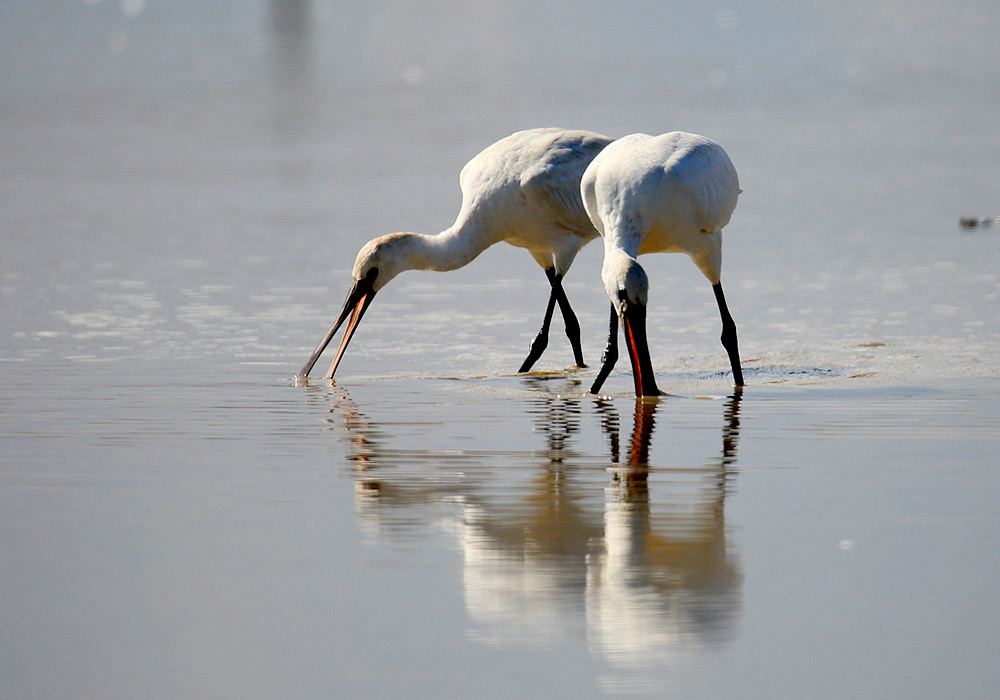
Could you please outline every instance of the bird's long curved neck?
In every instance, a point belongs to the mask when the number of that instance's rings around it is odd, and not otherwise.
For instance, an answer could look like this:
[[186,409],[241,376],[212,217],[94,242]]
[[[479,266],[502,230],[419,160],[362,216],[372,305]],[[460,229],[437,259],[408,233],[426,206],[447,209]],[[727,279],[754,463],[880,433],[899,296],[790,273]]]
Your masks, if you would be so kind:
[[474,226],[454,226],[435,235],[414,234],[412,241],[411,258],[415,268],[438,271],[448,271],[463,267],[472,261],[484,250],[495,242],[484,235]]
[[625,254],[628,258],[637,259],[639,255],[642,237],[630,230],[620,231],[606,231],[603,236],[605,251],[605,255],[612,251],[619,251]]

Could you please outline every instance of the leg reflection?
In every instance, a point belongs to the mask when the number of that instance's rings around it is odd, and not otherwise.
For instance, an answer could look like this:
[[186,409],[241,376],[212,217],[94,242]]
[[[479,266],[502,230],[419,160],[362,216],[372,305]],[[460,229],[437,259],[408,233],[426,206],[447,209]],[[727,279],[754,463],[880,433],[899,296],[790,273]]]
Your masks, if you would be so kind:
[[[723,412],[721,456],[696,467],[677,466],[651,468],[650,453],[657,415],[665,401],[635,401],[633,427],[624,464],[614,451],[611,460],[612,483],[606,488],[604,550],[594,557],[588,571],[587,616],[592,646],[617,669],[632,675],[652,665],[659,665],[691,647],[705,643],[716,643],[730,639],[741,609],[742,573],[729,545],[724,516],[724,503],[739,438],[739,395],[729,398]],[[597,407],[606,430],[615,425],[608,406]],[[657,476],[651,489],[650,471]]]

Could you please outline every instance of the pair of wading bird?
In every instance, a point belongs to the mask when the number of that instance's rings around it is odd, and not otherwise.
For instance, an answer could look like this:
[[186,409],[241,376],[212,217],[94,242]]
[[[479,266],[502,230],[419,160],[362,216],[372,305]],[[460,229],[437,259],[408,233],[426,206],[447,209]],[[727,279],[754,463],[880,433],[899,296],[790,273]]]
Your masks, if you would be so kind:
[[743,387],[736,328],[726,304],[721,284],[722,228],[728,224],[740,192],[736,170],[725,151],[710,139],[678,131],[655,137],[637,133],[614,141],[596,133],[549,128],[522,131],[502,139],[472,159],[461,171],[462,206],[454,225],[438,234],[394,233],[370,241],[359,252],[353,270],[353,281],[341,314],[304,365],[299,376],[306,377],[345,319],[348,326],[326,377],[331,379],[362,317],[378,291],[400,273],[408,269],[451,270],[465,266],[487,248],[501,241],[527,249],[544,271],[552,287],[543,322],[519,371],[527,373],[545,349],[554,306],[559,305],[577,365],[584,367],[579,324],[561,284],[579,249],[601,234],[606,248],[601,277],[611,301],[609,336],[600,371],[589,392],[597,394],[618,359],[618,324],[621,320],[638,397],[659,395],[649,354],[645,327],[649,279],[636,258],[642,253],[686,252],[713,286],[722,321],[722,343],[730,359],[735,386]]

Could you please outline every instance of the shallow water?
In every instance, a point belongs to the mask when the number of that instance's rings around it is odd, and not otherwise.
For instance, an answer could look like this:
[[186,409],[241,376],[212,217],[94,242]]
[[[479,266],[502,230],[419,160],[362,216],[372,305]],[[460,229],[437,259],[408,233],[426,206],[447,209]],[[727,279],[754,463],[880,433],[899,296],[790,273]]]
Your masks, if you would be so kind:
[[[960,217],[994,217],[1000,135],[997,9],[989,3],[886,5],[764,3],[753,15],[723,5],[688,8],[520,3],[159,3],[151,1],[11,4],[0,7],[0,194],[0,328],[0,696],[83,698],[180,697],[717,697],[994,698],[1000,693],[998,643],[1000,360],[998,228],[960,229]],[[733,395],[713,298],[693,264],[677,255],[643,259],[653,283],[649,315],[653,362],[667,398],[636,404],[626,364],[610,376],[603,399],[585,395],[595,369],[576,370],[558,324],[534,375],[513,375],[541,318],[547,282],[523,251],[497,246],[460,272],[403,274],[374,301],[333,383],[291,379],[340,306],[355,253],[369,237],[395,230],[440,231],[459,205],[457,171],[480,148],[516,129],[545,125],[587,128],[613,135],[683,129],[710,135],[731,152],[745,191],[726,235],[725,291],[739,328],[748,389]],[[584,249],[566,281],[592,365],[603,351],[607,309],[597,245]]]
[[587,397],[573,378],[374,379],[295,388],[251,369],[244,378],[210,378],[193,365],[115,379],[87,385],[93,369],[45,381],[25,377],[6,382],[3,486],[5,695],[53,697],[420,697],[595,696],[630,692],[672,696],[815,697],[989,697],[995,687],[997,533],[1000,478],[995,467],[1000,418],[995,381],[912,388],[750,388],[743,396],[673,397],[647,402]]

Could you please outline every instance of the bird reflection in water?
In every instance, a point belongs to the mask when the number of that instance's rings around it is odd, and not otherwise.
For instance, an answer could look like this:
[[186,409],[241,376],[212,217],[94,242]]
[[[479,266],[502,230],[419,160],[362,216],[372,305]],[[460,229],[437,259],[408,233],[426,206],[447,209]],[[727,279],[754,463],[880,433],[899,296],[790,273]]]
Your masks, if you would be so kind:
[[[724,402],[720,454],[695,467],[653,466],[650,459],[658,413],[662,424],[666,403],[682,398],[635,400],[631,433],[623,436],[617,406],[607,399],[581,398],[578,387],[557,394],[541,379],[525,378],[525,386],[533,393],[527,404],[536,435],[544,436],[544,448],[449,451],[394,449],[394,439],[361,413],[343,388],[322,395],[355,472],[359,523],[365,531],[383,537],[409,537],[443,523],[462,551],[465,606],[473,624],[469,636],[492,643],[518,645],[544,644],[576,634],[584,624],[591,651],[607,661],[613,679],[618,672],[634,681],[643,669],[665,665],[687,650],[731,639],[742,606],[742,575],[728,538],[723,507],[733,479],[739,435],[740,393]],[[607,448],[584,449],[580,432],[592,406]],[[660,440],[686,433],[661,427]]]
[[[649,457],[659,401],[636,400],[632,434],[625,448],[625,460],[617,459],[619,438],[615,431],[606,429],[612,448],[612,483],[606,488],[603,549],[590,559],[586,595],[587,627],[591,646],[615,668],[630,674],[660,663],[701,644],[721,642],[731,638],[740,609],[742,576],[729,546],[725,524],[724,505],[735,462],[739,431],[739,402],[742,394],[736,393],[725,404],[721,457],[708,461],[704,467],[691,469],[656,468],[657,475],[666,483],[665,498],[651,507]],[[598,403],[605,427],[617,424],[614,406],[606,402]]]
[[332,382],[325,387],[307,386],[309,399],[325,406],[328,414],[326,421],[337,436],[354,474],[356,517],[361,530],[376,543],[387,538],[412,537],[435,520],[428,508],[448,497],[448,489],[441,479],[427,473],[407,473],[406,466],[410,464],[424,465],[429,461],[447,462],[447,456],[428,451],[394,449],[391,445],[393,438],[361,411],[346,390]]

